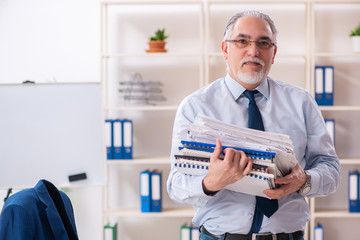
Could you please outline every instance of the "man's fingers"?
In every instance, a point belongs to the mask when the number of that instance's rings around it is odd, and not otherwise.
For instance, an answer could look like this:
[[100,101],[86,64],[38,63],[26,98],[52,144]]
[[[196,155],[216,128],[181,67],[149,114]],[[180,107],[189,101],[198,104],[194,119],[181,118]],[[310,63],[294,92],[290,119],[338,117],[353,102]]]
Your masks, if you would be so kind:
[[211,160],[213,161],[220,158],[220,157],[222,150],[222,145],[219,139],[217,139],[216,142],[216,146],[212,155]]
[[246,162],[246,166],[243,172],[244,176],[250,173],[252,169],[253,164],[251,158],[246,156],[245,154],[245,156],[247,161]]
[[239,155],[241,160],[240,159],[239,165],[241,170],[244,170],[246,167],[249,161],[249,159],[246,154],[242,151],[239,151]]

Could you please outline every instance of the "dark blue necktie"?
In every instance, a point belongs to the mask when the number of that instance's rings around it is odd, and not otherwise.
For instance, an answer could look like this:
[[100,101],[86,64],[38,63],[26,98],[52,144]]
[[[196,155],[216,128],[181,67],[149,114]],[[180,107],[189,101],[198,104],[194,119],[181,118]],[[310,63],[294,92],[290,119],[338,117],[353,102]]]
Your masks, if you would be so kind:
[[[271,217],[278,209],[278,200],[272,200],[262,197],[256,196],[256,204],[252,226],[250,230],[249,234],[258,233],[260,229],[262,224],[263,216]],[[247,90],[243,93],[249,100],[249,105],[248,109],[249,115],[249,120],[248,124],[249,128],[260,130],[264,131],[264,128],[262,119],[261,114],[257,106],[255,101],[254,94],[259,92],[257,90],[251,91]]]

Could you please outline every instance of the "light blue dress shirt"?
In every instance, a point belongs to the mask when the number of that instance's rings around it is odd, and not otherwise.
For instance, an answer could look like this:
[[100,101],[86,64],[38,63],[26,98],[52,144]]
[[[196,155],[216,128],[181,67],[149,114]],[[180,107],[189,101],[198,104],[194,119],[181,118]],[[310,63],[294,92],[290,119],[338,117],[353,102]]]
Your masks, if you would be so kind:
[[[203,225],[211,234],[220,235],[226,232],[234,233],[247,234],[251,226],[255,204],[255,197],[253,196],[223,189],[214,196],[205,195],[202,188],[202,181],[205,175],[193,176],[177,172],[173,165],[173,156],[177,153],[180,140],[186,140],[187,125],[194,121],[198,113],[232,124],[248,127],[248,106],[249,100],[242,94],[246,89],[228,75],[226,77],[219,79],[187,96],[180,105],[176,115],[173,131],[171,158],[172,162],[172,168],[167,181],[167,190],[171,198],[178,202],[191,205],[197,210],[192,222],[198,226]],[[310,94],[305,90],[281,81],[274,80],[269,77],[256,88],[260,93],[255,95],[256,102],[262,115],[265,131],[286,134],[290,136],[294,144],[296,158],[302,168],[307,169],[311,176],[312,187],[308,197],[324,196],[334,192],[338,187],[340,179],[340,164],[335,152],[332,139],[328,133],[321,113],[316,103]],[[279,209],[271,218],[264,217],[263,223],[260,232],[280,233],[284,232],[288,233],[305,229],[305,224],[309,219],[309,209],[304,197],[296,192],[285,196],[279,200]]]

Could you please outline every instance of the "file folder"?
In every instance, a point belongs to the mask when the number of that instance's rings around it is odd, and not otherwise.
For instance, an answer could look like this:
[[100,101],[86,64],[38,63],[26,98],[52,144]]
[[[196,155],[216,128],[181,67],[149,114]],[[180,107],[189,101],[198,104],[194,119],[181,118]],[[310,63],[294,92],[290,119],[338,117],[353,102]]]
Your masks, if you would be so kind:
[[359,173],[357,172],[349,172],[348,179],[348,190],[349,208],[349,212],[359,212]]
[[117,240],[117,223],[114,225],[105,225],[104,228],[104,240]]
[[333,105],[334,97],[334,67],[332,66],[325,66],[324,69],[324,82],[325,80],[324,87],[325,92],[324,90],[325,95],[324,96],[324,105],[331,106]]
[[315,99],[318,105],[324,105],[325,101],[324,96],[324,78],[323,67],[321,66],[315,66]]
[[[248,175],[244,176],[241,180],[226,186],[225,188],[229,190],[268,198],[263,192],[266,189],[272,189],[275,187],[274,180],[276,177],[277,168],[273,160],[276,154],[274,152],[270,152],[232,147],[236,149],[244,151],[246,155],[250,157],[253,162],[253,169]],[[174,166],[179,172],[194,175],[203,175],[207,174],[211,155],[216,145],[191,141],[181,141],[182,147],[179,147],[180,152],[174,156],[175,158]],[[223,146],[224,150],[228,146]]]
[[191,224],[190,228],[191,234],[191,240],[199,240],[200,234],[199,228],[196,226],[192,224]]
[[161,172],[156,171],[152,171],[151,174],[151,211],[154,212],[161,212],[162,208],[162,188],[161,184],[162,184],[161,176]]
[[185,225],[183,225],[182,227],[181,225],[180,232],[180,239],[183,240],[191,240],[191,231],[189,226]]
[[106,119],[105,122],[105,139],[107,155],[107,159],[113,159],[113,121],[109,119]]
[[133,157],[133,124],[132,120],[123,119],[123,144],[124,148],[123,155],[123,159],[132,159]]
[[141,208],[141,212],[151,212],[151,174],[149,170],[145,170],[140,173],[140,188]]
[[323,234],[324,236],[324,230],[322,225],[318,224],[318,225],[314,227],[314,240],[322,240],[324,239]]
[[332,139],[334,144],[335,144],[335,120],[333,119],[325,119],[325,123],[328,131]]
[[123,125],[122,120],[118,119],[117,119],[113,121],[113,159],[122,159],[123,157]]

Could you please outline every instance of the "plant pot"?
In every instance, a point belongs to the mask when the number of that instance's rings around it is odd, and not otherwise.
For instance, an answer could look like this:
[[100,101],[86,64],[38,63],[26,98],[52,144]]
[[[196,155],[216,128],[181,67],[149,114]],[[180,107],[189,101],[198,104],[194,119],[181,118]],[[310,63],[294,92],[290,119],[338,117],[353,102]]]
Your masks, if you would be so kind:
[[350,37],[352,38],[353,51],[357,53],[360,53],[360,36],[354,36]]
[[149,47],[150,48],[145,51],[147,52],[167,52],[166,48],[165,50],[166,41],[162,41],[156,40],[158,41],[149,41],[148,43]]

